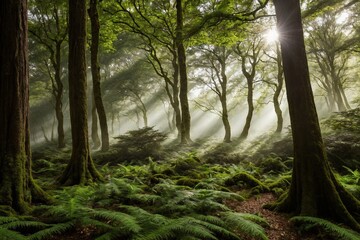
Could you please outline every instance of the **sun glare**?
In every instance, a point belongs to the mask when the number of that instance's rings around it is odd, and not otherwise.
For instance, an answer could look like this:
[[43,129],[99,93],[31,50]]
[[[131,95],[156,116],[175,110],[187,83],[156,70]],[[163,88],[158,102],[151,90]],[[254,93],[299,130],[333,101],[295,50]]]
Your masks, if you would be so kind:
[[279,35],[276,29],[274,28],[272,28],[265,32],[264,36],[267,42],[269,43],[277,41],[279,37]]

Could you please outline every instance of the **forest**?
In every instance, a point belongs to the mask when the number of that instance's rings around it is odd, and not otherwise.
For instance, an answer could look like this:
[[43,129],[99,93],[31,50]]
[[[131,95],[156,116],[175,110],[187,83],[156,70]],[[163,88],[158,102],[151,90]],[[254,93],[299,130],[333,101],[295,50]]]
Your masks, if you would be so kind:
[[360,240],[360,0],[3,0],[0,7],[0,240],[284,240]]

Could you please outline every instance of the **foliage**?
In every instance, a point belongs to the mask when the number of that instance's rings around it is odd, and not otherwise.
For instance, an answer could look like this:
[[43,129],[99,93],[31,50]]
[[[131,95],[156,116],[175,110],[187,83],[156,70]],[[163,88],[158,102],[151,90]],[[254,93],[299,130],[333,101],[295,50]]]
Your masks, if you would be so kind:
[[224,183],[225,183],[226,186],[237,186],[241,188],[251,188],[252,190],[253,191],[258,193],[261,192],[268,192],[269,190],[269,188],[260,181],[253,176],[245,172],[240,172],[226,179]]
[[344,167],[347,172],[347,174],[337,176],[343,186],[349,191],[356,197],[359,199],[360,199],[360,172],[358,169],[354,170],[351,170],[351,169],[344,166]]
[[360,238],[360,235],[352,230],[341,227],[333,223],[323,219],[313,217],[303,216],[298,216],[297,217],[293,217],[290,221],[300,226],[301,233],[302,232],[307,232],[311,230],[315,230],[313,229],[317,227],[320,232],[317,239],[329,239],[329,235],[336,239],[347,240],[355,240]]
[[338,132],[342,132],[345,131],[349,133],[353,133],[360,134],[360,108],[356,108],[354,109],[342,112],[335,113],[330,117],[324,121],[323,122],[324,125],[331,128],[333,130]]
[[149,157],[157,159],[160,158],[161,143],[167,138],[165,134],[153,129],[153,127],[146,127],[136,130],[130,131],[123,135],[116,137],[119,141],[116,146],[119,150],[120,157],[125,160],[130,161],[134,160],[140,162],[144,161],[145,159]]
[[277,155],[273,153],[261,160],[258,165],[263,173],[281,173],[286,171],[290,169],[283,163],[283,162],[282,158]]

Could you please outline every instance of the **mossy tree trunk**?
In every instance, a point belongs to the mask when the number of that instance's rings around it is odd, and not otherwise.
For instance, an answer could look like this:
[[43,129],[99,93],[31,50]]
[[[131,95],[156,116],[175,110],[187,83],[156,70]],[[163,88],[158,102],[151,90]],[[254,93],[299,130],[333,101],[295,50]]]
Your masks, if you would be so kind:
[[216,76],[210,76],[213,84],[213,90],[219,98],[222,107],[221,116],[225,132],[223,141],[226,143],[231,143],[231,126],[229,121],[228,112],[227,102],[228,86],[228,78],[226,74],[226,63],[228,58],[230,54],[225,47],[218,47],[213,50],[208,50],[213,57],[210,57],[211,68],[214,69]]
[[192,142],[190,135],[190,131],[191,117],[189,108],[188,97],[188,81],[187,77],[186,56],[185,49],[183,41],[183,15],[182,0],[176,0],[177,21],[176,30],[176,45],[177,49],[179,70],[180,82],[180,92],[179,94],[181,110],[181,144],[186,144]]
[[277,43],[276,45],[276,55],[275,60],[277,64],[277,82],[273,98],[274,109],[277,117],[277,127],[275,131],[275,133],[281,133],[283,128],[283,122],[282,111],[280,105],[280,95],[283,88],[284,80],[283,74],[284,74],[283,70],[280,47]]
[[[34,27],[29,29],[29,32],[34,36],[38,43],[42,45],[47,49],[50,54],[49,58],[53,72],[48,65],[47,67],[48,75],[51,80],[52,94],[55,100],[55,114],[57,121],[58,144],[58,148],[64,148],[66,145],[65,140],[64,123],[64,119],[62,106],[63,106],[62,100],[64,91],[64,88],[62,80],[62,72],[61,67],[62,55],[61,53],[63,44],[66,38],[67,34],[68,28],[61,25],[62,12],[59,8],[55,2],[51,7],[51,14],[43,16],[36,16],[37,20],[42,27]],[[54,22],[54,26],[53,27],[52,22]]]
[[31,174],[31,160],[29,126],[29,86],[28,63],[27,6],[27,0],[2,1],[0,12],[0,109],[0,205],[5,205],[21,213],[25,212],[33,201],[46,200],[45,193],[35,183]]
[[260,61],[260,57],[261,41],[258,39],[254,39],[252,43],[250,44],[249,49],[244,52],[238,44],[235,51],[241,58],[241,68],[242,72],[246,79],[247,83],[247,96],[248,112],[246,118],[245,124],[242,131],[240,135],[240,139],[247,139],[251,125],[254,109],[253,96],[255,76],[256,74],[256,67]]
[[88,139],[87,108],[87,96],[86,92],[87,88],[86,73],[85,46],[86,48],[86,0],[69,0],[69,60],[68,64],[69,70],[69,91],[70,113],[72,140],[72,151],[71,158],[65,170],[58,180],[60,184],[67,185],[84,184],[101,179],[101,175],[96,169],[90,154]]
[[310,82],[302,25],[301,21],[300,4],[299,0],[274,0],[277,20],[277,25],[280,36],[281,48],[287,94],[291,123],[294,146],[294,165],[291,185],[288,193],[276,207],[278,210],[290,212],[302,215],[329,218],[345,223],[357,230],[360,230],[359,222],[360,210],[360,203],[340,185],[330,168],[325,152]]
[[109,148],[109,135],[108,130],[107,119],[105,110],[102,99],[101,92],[101,86],[100,79],[101,81],[100,72],[100,68],[98,60],[99,38],[99,34],[100,28],[98,12],[97,7],[98,0],[90,0],[90,8],[88,9],[88,13],[90,18],[91,24],[91,68],[93,84],[93,92],[94,100],[97,112],[99,119],[101,134],[101,150],[106,152]]
[[92,93],[93,96],[92,97],[91,117],[91,137],[93,144],[92,148],[97,149],[101,146],[101,142],[98,133],[98,117],[95,103],[94,96]]

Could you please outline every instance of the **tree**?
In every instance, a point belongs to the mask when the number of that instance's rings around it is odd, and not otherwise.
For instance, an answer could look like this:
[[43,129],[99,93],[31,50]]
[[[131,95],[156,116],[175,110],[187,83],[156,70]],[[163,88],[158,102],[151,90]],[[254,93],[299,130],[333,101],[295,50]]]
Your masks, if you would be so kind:
[[0,205],[5,205],[21,213],[25,212],[33,201],[46,200],[45,193],[35,183],[32,177],[31,168],[31,158],[29,128],[29,81],[28,68],[27,1],[15,0],[13,1],[6,1],[1,4],[0,15],[0,29],[1,33],[0,42],[0,140]]
[[51,80],[52,91],[55,101],[55,110],[56,118],[58,123],[57,127],[58,139],[58,147],[61,148],[65,147],[64,119],[63,112],[63,99],[64,88],[62,80],[62,53],[63,43],[65,42],[68,31],[66,9],[65,11],[64,1],[51,1],[51,2],[40,0],[32,1],[34,6],[29,7],[32,16],[30,24],[29,31],[37,42],[44,46],[47,50],[49,55],[49,60],[44,60],[48,74]]
[[360,230],[359,222],[360,218],[360,202],[344,189],[337,180],[331,170],[325,153],[311,86],[304,41],[303,30],[301,21],[300,4],[300,0],[274,0],[277,22],[277,26],[280,36],[281,49],[291,124],[294,147],[294,160],[291,186],[288,192],[279,203],[275,204],[276,210],[291,212],[302,215],[321,217],[327,217],[347,224],[356,230]]
[[272,60],[271,64],[272,66],[274,61],[276,65],[275,75],[274,77],[272,73],[270,76],[270,79],[263,79],[263,81],[267,84],[273,89],[274,93],[272,100],[277,119],[277,126],[275,132],[276,133],[281,133],[283,128],[283,115],[280,104],[281,104],[282,95],[284,82],[283,69],[281,55],[280,47],[278,42],[277,41],[273,44],[275,44],[274,56],[266,52],[266,50],[265,49],[265,54]]
[[[235,53],[239,55],[241,59],[241,68],[242,72],[246,79],[247,85],[247,95],[248,111],[244,127],[240,135],[240,139],[246,139],[249,133],[250,128],[254,110],[253,96],[255,80],[256,78],[256,72],[257,74],[256,68],[260,61],[260,57],[261,50],[263,46],[261,39],[258,37],[254,37],[256,38],[248,43],[240,43],[236,45]],[[242,49],[246,49],[245,51]]]
[[228,143],[231,142],[231,127],[228,115],[229,115],[228,104],[227,97],[228,99],[229,86],[228,85],[229,78],[227,74],[227,68],[230,61],[230,56],[232,51],[224,46],[218,46],[206,45],[201,47],[201,51],[203,52],[203,56],[197,56],[194,61],[199,62],[200,58],[200,65],[196,63],[194,67],[198,69],[203,68],[207,74],[200,77],[200,83],[206,86],[215,93],[220,101],[221,105],[221,110],[215,110],[215,107],[208,107],[209,103],[208,99],[204,100],[208,103],[204,104],[197,101],[195,102],[202,108],[212,111],[216,113],[221,117],[223,124],[225,132],[224,137],[224,142]]
[[183,9],[181,0],[176,0],[176,9],[177,15],[176,13],[177,18],[176,25],[176,37],[175,44],[176,42],[178,60],[180,81],[180,90],[179,94],[181,110],[181,143],[186,144],[192,141],[190,137],[190,129],[191,119],[188,100],[188,81],[187,76],[186,57],[184,44],[183,21]]
[[[108,131],[107,120],[105,110],[102,99],[101,93],[100,80],[101,80],[100,75],[100,69],[98,59],[99,39],[99,35],[100,29],[98,12],[97,7],[98,0],[90,0],[90,8],[88,9],[88,13],[90,17],[91,25],[91,67],[93,86],[93,99],[94,99],[93,103],[95,104],[99,119],[100,126],[101,132],[101,146],[102,151],[107,151],[109,147],[109,136]],[[96,120],[96,114],[93,114],[93,120],[95,123],[94,116]],[[96,125],[97,127],[97,120]]]
[[70,185],[81,184],[85,184],[89,182],[99,180],[102,178],[100,174],[96,169],[90,154],[88,139],[87,108],[86,79],[86,61],[85,57],[86,39],[86,0],[69,0],[69,60],[68,64],[69,72],[69,91],[70,113],[72,140],[72,151],[71,158],[65,170],[58,180],[60,184]]
[[114,21],[122,25],[125,30],[136,34],[142,41],[140,48],[144,50],[147,54],[147,58],[156,73],[164,80],[166,93],[169,99],[170,104],[174,111],[176,126],[178,135],[181,139],[181,126],[182,119],[181,114],[179,94],[179,70],[177,48],[175,41],[176,37],[176,24],[174,20],[176,16],[173,11],[171,2],[162,0],[164,1],[118,1],[118,10],[113,10],[112,15],[117,16]]
[[330,111],[344,111],[351,108],[348,102],[345,91],[347,76],[346,76],[349,69],[350,54],[349,50],[351,46],[358,42],[358,38],[356,38],[349,28],[349,23],[337,23],[338,15],[332,12],[327,12],[323,14],[321,19],[314,20],[311,24],[312,29],[309,34],[309,48],[318,66],[321,77],[316,78],[318,85],[326,91],[326,100]]

